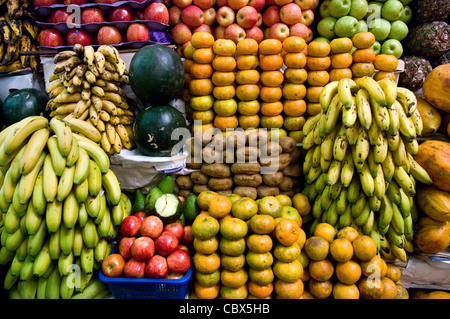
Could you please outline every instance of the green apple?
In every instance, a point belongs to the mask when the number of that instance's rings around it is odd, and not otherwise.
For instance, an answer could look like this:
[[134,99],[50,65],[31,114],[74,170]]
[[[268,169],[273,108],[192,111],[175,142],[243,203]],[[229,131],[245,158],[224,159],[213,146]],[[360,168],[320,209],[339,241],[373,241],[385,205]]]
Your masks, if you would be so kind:
[[336,37],[335,30],[334,30],[337,19],[333,17],[330,16],[320,20],[317,25],[317,30],[320,36],[324,37],[331,40],[332,39]]
[[360,20],[364,18],[367,12],[368,7],[368,3],[367,0],[353,0],[351,4],[351,8],[348,14],[351,16],[355,17],[358,20]]
[[402,11],[403,11],[403,7],[402,3],[398,0],[388,0],[388,1],[384,3],[382,9],[381,13],[382,17],[390,21],[394,21],[399,19]]
[[321,18],[325,18],[329,16],[330,16],[329,7],[331,0],[327,0],[322,2],[319,8],[319,13]]
[[401,3],[405,6],[412,2],[412,0],[400,0]]
[[367,22],[367,25],[370,27],[371,22],[375,19],[381,18],[381,11],[383,4],[379,2],[375,1],[371,1],[368,5],[367,12],[365,17]]
[[409,23],[411,21],[413,13],[411,7],[407,6],[404,6],[404,8],[399,18],[399,20],[404,22],[405,23]]
[[368,27],[366,22],[364,21],[366,20],[359,20],[357,26],[357,30],[355,34],[357,33],[366,32],[368,31]]
[[355,18],[351,16],[343,16],[336,21],[335,28],[335,32],[338,37],[347,37],[352,38],[355,33],[357,32],[358,20]]
[[395,39],[399,41],[401,41],[406,38],[407,35],[409,30],[407,24],[400,20],[396,20],[396,21],[391,22],[391,30],[388,36],[388,39]]
[[380,42],[376,41],[375,41],[371,48],[374,50],[376,56],[377,55],[381,53],[381,46]]
[[384,54],[390,54],[395,56],[398,58],[402,57],[403,51],[403,47],[400,41],[393,39],[389,39],[385,41],[384,41],[381,47],[381,53]]
[[380,19],[374,19],[370,25],[368,24],[369,31],[373,33],[377,41],[382,41],[386,39],[390,33],[391,25],[389,21],[383,18],[378,18]]
[[331,16],[337,18],[345,16],[350,12],[351,6],[351,0],[331,0],[329,7],[329,11]]

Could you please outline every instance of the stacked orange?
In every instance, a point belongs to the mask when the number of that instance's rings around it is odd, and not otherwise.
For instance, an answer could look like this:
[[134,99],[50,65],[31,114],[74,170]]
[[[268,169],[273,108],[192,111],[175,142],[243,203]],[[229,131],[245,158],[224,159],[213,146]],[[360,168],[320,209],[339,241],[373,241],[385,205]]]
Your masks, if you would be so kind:
[[331,54],[331,60],[330,81],[338,81],[343,78],[347,78],[352,79],[352,72],[350,68],[353,62],[353,57],[351,52],[353,48],[353,43],[351,39],[347,37],[343,37],[334,39],[330,42]]
[[213,107],[215,115],[214,122],[214,127],[224,131],[228,128],[237,128],[237,122],[236,114],[237,110],[237,103],[235,99],[235,76],[234,71],[236,64],[234,57],[236,50],[236,46],[233,41],[224,39],[218,39],[214,42],[213,51],[215,55],[212,65],[213,69],[212,80],[214,86],[213,91],[214,102]]
[[302,53],[306,46],[306,42],[303,38],[295,36],[290,36],[284,40],[282,45],[285,53],[284,56],[284,63],[286,67],[284,71],[284,83],[282,89],[284,101],[283,102],[283,111],[285,116],[284,121],[284,128],[289,132],[288,134],[298,142],[302,142],[303,136],[302,129],[305,122],[304,114],[306,111],[306,103],[304,99],[306,92],[306,88],[304,84],[307,78],[307,72],[305,68],[306,62],[306,56]]
[[237,43],[236,54],[237,67],[236,78],[236,93],[238,100],[238,106],[237,106],[239,115],[238,119],[239,127],[245,129],[254,128],[258,128],[260,123],[260,118],[259,114],[260,108],[260,103],[258,99],[259,95],[259,88],[258,83],[260,79],[260,74],[256,69],[258,66],[259,60],[257,55],[258,51],[258,42],[250,38],[241,40]]
[[[191,79],[190,68],[194,62],[193,57],[194,47],[189,43],[185,48],[183,52],[184,59],[183,64],[185,72],[185,81],[182,93],[182,98],[186,103],[191,101],[190,100],[191,96],[190,95],[189,87],[189,83]],[[191,116],[192,116],[192,111],[193,111],[190,107],[190,105],[187,105],[186,110],[187,114]]]
[[[185,69],[189,68],[188,86],[190,95],[190,107],[192,110],[192,118],[194,121],[194,130],[199,129],[205,130],[212,128],[212,124],[214,117],[214,112],[211,107],[211,101],[213,90],[213,83],[211,78],[213,73],[212,63],[214,58],[214,53],[212,49],[215,39],[209,32],[196,32],[191,36],[192,56],[192,60],[185,57]],[[190,49],[188,44],[184,52],[190,58]]]
[[375,70],[373,63],[375,59],[375,53],[372,47],[375,42],[375,36],[370,32],[361,32],[354,35],[352,40],[353,44],[356,49],[352,52],[353,59],[353,63],[351,67],[354,79],[366,76],[370,77],[374,74]]
[[283,104],[281,101],[283,94],[281,87],[284,81],[284,76],[280,69],[283,67],[283,58],[281,54],[282,50],[282,42],[277,39],[265,39],[259,43],[260,66],[261,70],[260,82],[261,86],[260,92],[261,106],[260,110],[262,114],[261,119],[261,127],[269,129],[278,129],[282,128],[284,121],[283,115],[281,114],[283,111]]
[[376,71],[374,75],[374,79],[378,81],[384,78],[389,78],[395,81],[396,77],[394,72],[397,68],[399,63],[397,57],[393,55],[383,54],[378,54],[375,58],[373,62]]
[[331,56],[330,58],[331,47],[328,42],[318,41],[314,41],[308,44],[308,53],[306,66],[307,72],[308,70],[307,82],[309,86],[306,93],[306,98],[308,102],[307,107],[307,113],[311,116],[318,114],[321,109],[319,101],[320,101],[320,94],[323,88],[330,80],[329,70],[331,66]]

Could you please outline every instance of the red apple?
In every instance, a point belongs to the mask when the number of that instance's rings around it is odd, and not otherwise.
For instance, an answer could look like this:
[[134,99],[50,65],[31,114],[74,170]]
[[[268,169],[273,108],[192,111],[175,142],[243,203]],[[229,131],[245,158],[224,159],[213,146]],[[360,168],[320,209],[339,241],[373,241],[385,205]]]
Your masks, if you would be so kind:
[[65,9],[59,8],[53,10],[48,20],[49,23],[67,23],[68,19],[69,19],[70,15]]
[[282,42],[288,37],[289,37],[290,33],[289,27],[284,23],[279,22],[274,24],[269,28],[269,32],[268,34],[269,38],[276,39],[277,39]]
[[95,3],[98,3],[111,4],[115,3],[119,0],[94,0]]
[[231,8],[235,10],[238,10],[243,7],[247,5],[249,1],[250,0],[227,0],[227,5]]
[[193,242],[194,237],[193,236],[192,227],[191,225],[187,225],[185,226],[184,227],[184,235],[180,242],[182,244],[190,246]]
[[303,38],[307,43],[311,41],[313,37],[313,33],[311,29],[305,25],[301,23],[298,23],[291,26],[290,27],[290,35],[293,36],[299,36]]
[[103,261],[101,265],[103,274],[107,277],[120,277],[122,274],[124,269],[125,263],[125,261],[123,257],[119,254],[109,254]]
[[314,13],[312,9],[308,9],[303,11],[300,17],[300,21],[299,22],[309,27],[314,21]]
[[260,27],[254,26],[254,27],[247,29],[246,30],[246,38],[250,38],[255,39],[259,44],[264,38],[264,34]]
[[111,22],[116,21],[130,21],[134,20],[134,13],[132,8],[126,5],[123,5],[116,8],[112,9],[109,15],[109,19]]
[[266,1],[264,0],[250,0],[248,3],[248,5],[254,7],[257,11],[261,11],[264,7],[266,3]]
[[39,44],[40,46],[53,47],[62,46],[64,43],[64,41],[60,34],[56,29],[51,28],[49,29],[45,29],[39,32]]
[[[127,29],[126,37],[128,42],[143,41],[148,41],[149,39],[149,29],[145,24],[139,23],[131,23]],[[141,218],[141,222],[142,221],[146,218]]]
[[139,218],[141,222],[146,218],[146,216],[144,212],[141,211],[136,213],[133,215]]
[[104,26],[99,29],[99,30],[97,34],[97,43],[101,45],[109,45],[118,44],[122,42],[122,36],[120,32],[116,27],[112,26]]
[[225,37],[224,35],[225,27],[219,25],[219,26],[216,27],[214,31],[214,35],[215,39],[224,39]]
[[262,20],[264,25],[268,27],[272,26],[272,25],[281,21],[280,18],[280,7],[276,6],[277,5],[273,5],[268,7],[267,7],[262,14]]
[[105,21],[102,10],[98,8],[94,7],[89,7],[91,8],[86,8],[81,10],[81,22],[82,24],[89,23],[100,23]]
[[203,24],[204,20],[204,14],[202,10],[198,7],[194,5],[189,5],[189,6],[183,9],[181,16],[183,23],[190,27],[195,27],[200,25]]
[[[212,7],[207,9],[206,9],[202,12],[204,12],[204,24],[211,26],[216,22],[216,11],[214,7]],[[178,196],[181,197],[185,199],[183,196]],[[184,205],[183,199],[182,202]],[[180,199],[181,201],[181,198]]]
[[147,236],[155,240],[158,237],[162,234],[164,226],[162,220],[158,217],[154,215],[152,215],[145,218],[140,227],[140,232],[142,236]]
[[169,254],[176,249],[179,243],[179,241],[177,237],[172,233],[167,231],[165,231],[156,239],[155,244],[156,251],[161,255],[165,256]]
[[282,22],[288,25],[292,25],[300,22],[300,19],[302,12],[301,8],[295,3],[292,2],[285,5],[280,8],[280,18]]
[[92,39],[90,34],[88,31],[81,29],[72,29],[68,32],[67,37],[67,45],[71,46],[76,44],[80,44],[84,46],[91,45],[92,43]]
[[85,4],[89,1],[87,0],[63,0],[63,3],[66,5],[80,5]]
[[174,26],[182,21],[181,19],[181,15],[182,9],[181,9],[176,6],[172,6],[168,9],[169,17],[169,24]]
[[214,3],[215,5],[215,0],[193,0],[193,2],[192,4],[197,6],[201,9],[204,10],[213,7]]
[[157,21],[162,23],[164,24],[168,24],[169,22],[169,13],[167,7],[163,4],[154,2],[147,6],[144,12],[144,19],[147,20]]
[[120,228],[120,233],[125,236],[128,237],[133,237],[137,235],[138,235],[141,226],[141,222],[139,218],[139,217],[132,215],[124,218],[121,223]]
[[146,262],[142,261],[138,261],[132,258],[125,262],[125,265],[123,271],[123,275],[128,278],[144,278],[145,276],[145,270]]
[[172,28],[171,33],[175,43],[180,44],[182,44],[190,40],[192,33],[189,27],[185,24],[181,22],[177,24]]
[[174,222],[172,223],[166,224],[164,227],[164,231],[168,231],[173,233],[177,238],[180,242],[184,235],[184,228],[182,224],[178,222]]
[[45,6],[49,6],[60,3],[59,2],[59,0],[33,0],[33,3],[35,7]]
[[160,255],[154,255],[153,257],[148,260],[145,266],[145,275],[149,278],[166,278],[168,274],[168,267],[167,263],[166,258]]
[[132,245],[130,249],[132,257],[133,258],[138,261],[145,261],[152,257],[154,255],[155,251],[155,245],[153,239],[149,237],[145,236],[141,236],[141,237],[136,238]]
[[241,8],[240,8],[236,14],[236,21],[241,27],[245,28],[249,28],[254,27],[258,20],[258,13],[254,7],[250,6],[245,6]]
[[132,246],[136,238],[137,237],[123,237],[119,242],[119,253],[124,257],[122,258],[128,259],[132,258],[131,250],[131,246]]
[[192,0],[172,0],[173,5],[177,6],[178,8],[182,9],[192,4]]
[[218,9],[216,13],[216,19],[218,24],[223,27],[226,27],[232,24],[235,20],[235,14],[234,10],[227,6],[223,6]]
[[212,30],[210,26],[206,24],[203,24],[197,27],[195,27],[192,29],[192,33],[201,32],[207,32],[212,34]]
[[167,262],[169,270],[170,271],[176,273],[182,273],[187,272],[190,267],[190,257],[188,252],[182,249],[177,249],[167,256]]
[[245,39],[246,34],[244,29],[241,26],[236,23],[233,23],[225,28],[224,35],[225,39],[229,39],[235,42],[236,43],[238,43],[240,40]]

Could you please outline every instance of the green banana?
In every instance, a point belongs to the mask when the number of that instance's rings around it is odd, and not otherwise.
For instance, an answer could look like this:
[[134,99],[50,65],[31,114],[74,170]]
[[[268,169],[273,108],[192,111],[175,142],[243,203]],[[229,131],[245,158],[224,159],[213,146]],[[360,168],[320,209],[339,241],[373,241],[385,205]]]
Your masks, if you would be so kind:
[[118,204],[113,206],[111,210],[111,218],[113,226],[119,226],[121,223],[125,215],[125,210],[124,205],[125,205],[123,201],[121,200]]
[[50,136],[48,139],[47,143],[47,147],[51,156],[51,163],[52,161],[54,171],[57,176],[61,176],[62,173],[66,165],[66,157],[62,155],[62,154],[59,148],[58,143],[56,136]]
[[70,193],[74,185],[73,180],[75,168],[74,166],[68,167],[70,166],[66,166],[59,180],[58,185],[56,199],[59,201],[63,201]]
[[58,259],[58,268],[59,272],[62,277],[68,277],[68,276],[72,270],[71,268],[73,264],[73,259],[74,256],[72,251],[71,251],[66,255],[61,253]]
[[24,262],[24,261],[19,259],[17,255],[15,254],[11,262],[11,264],[9,270],[12,276],[19,276],[20,272],[20,270]]
[[45,242],[47,233],[47,226],[45,222],[42,222],[38,230],[35,234],[31,235],[29,235],[27,245],[27,249],[28,255],[32,256],[36,256],[38,254]]
[[102,187],[102,174],[99,167],[95,161],[90,159],[89,164],[89,173],[87,177],[88,181],[89,190],[89,194],[94,197],[98,195]]
[[63,202],[59,201],[55,199],[53,202],[49,202],[47,205],[46,214],[46,224],[50,233],[56,232],[60,227],[62,220],[62,210]]
[[379,198],[381,198],[385,193],[386,189],[386,185],[382,168],[383,167],[379,166],[377,175],[376,176],[373,180],[374,182],[374,190],[373,195]]
[[343,228],[343,227],[350,226],[352,222],[351,209],[351,205],[347,205],[347,206],[344,212],[339,218],[339,226]]
[[357,217],[361,214],[363,210],[366,205],[367,201],[367,197],[363,195],[360,195],[356,201],[351,206],[351,213],[352,217],[356,218]]
[[33,204],[29,204],[27,210],[27,212],[25,216],[26,221],[25,222],[27,233],[27,234],[31,235],[36,233],[38,231],[39,227],[42,222],[46,222],[44,216],[39,214],[34,208]]
[[36,299],[45,299],[46,297],[45,295],[47,282],[47,278],[41,277],[38,279],[36,295]]
[[33,276],[33,269],[34,257],[29,255],[25,258],[25,259],[20,270],[19,279],[20,281],[24,281],[31,280]]
[[80,257],[81,263],[81,268],[84,273],[88,274],[93,273],[94,267],[94,263],[95,259],[94,254],[94,248],[89,248],[85,246],[82,249]]
[[31,278],[31,280],[23,281],[19,281],[17,284],[17,289],[22,299],[35,299],[35,297],[37,289],[37,279]]
[[60,243],[61,251],[63,255],[67,255],[71,253],[73,248],[75,233],[75,229],[73,228],[68,228],[62,223],[60,227]]
[[73,283],[70,283],[69,280],[72,280],[71,276],[65,276],[61,278],[60,289],[60,298],[66,300],[71,299],[75,291]]
[[393,217],[390,224],[390,227],[393,227],[398,234],[402,235],[404,232],[404,222],[403,217],[397,205],[394,204],[393,207]]
[[94,248],[99,236],[96,227],[95,223],[93,222],[91,218],[89,218],[86,223],[85,227],[83,227],[82,231],[84,246],[85,247],[89,249]]
[[72,228],[76,225],[78,217],[79,210],[79,206],[74,191],[70,192],[68,196],[64,199],[63,206],[62,220],[66,228]]
[[410,196],[414,196],[416,192],[415,187],[412,180],[410,176],[405,170],[402,166],[397,166],[394,173],[394,178],[398,185],[402,188],[406,195]]
[[[9,252],[12,252],[16,250],[23,242],[27,237],[27,235],[20,227],[13,233],[8,235],[4,248],[6,248]],[[10,257],[12,258],[12,254],[10,253]]]
[[50,233],[49,244],[49,252],[52,260],[57,260],[59,257],[61,253],[60,240],[60,230],[58,227],[58,230],[52,233]]
[[107,255],[108,246],[108,242],[106,238],[101,238],[96,246],[95,245],[94,252],[94,260],[100,263],[102,263],[104,259]]
[[81,227],[76,227],[75,230],[74,240],[73,249],[73,256],[75,257],[79,257],[81,253],[81,250],[83,246],[83,242],[82,229]]
[[404,246],[404,239],[402,235],[397,233],[394,227],[389,227],[386,234],[386,237],[390,243],[391,245],[392,243],[391,248],[392,246],[396,246],[399,248],[403,248]]
[[45,187],[43,187],[43,193],[47,201],[48,202],[52,202],[55,200],[57,193],[58,182],[58,178],[54,169],[51,157],[48,153],[44,161],[43,170],[43,185],[45,185]]
[[49,240],[47,240],[39,252],[34,261],[33,266],[33,276],[37,278],[41,277],[42,276],[46,273],[50,266],[52,262],[52,261],[49,248]]
[[79,148],[79,156],[75,164],[74,181],[75,184],[78,185],[84,181],[87,177],[89,173],[89,156],[85,150],[81,148]]
[[357,176],[356,174],[352,179],[350,184],[348,187],[348,198],[347,198],[349,203],[354,204],[358,200],[360,193],[361,185],[358,173]]
[[46,291],[45,298],[48,299],[60,299],[60,293],[61,277],[59,272],[58,267],[55,267],[50,275],[47,279]]
[[374,186],[374,180],[368,167],[367,163],[362,164],[362,170],[359,174],[360,179],[363,192],[367,195],[365,196],[371,197],[374,193],[375,184]]
[[14,208],[10,205],[4,219],[4,229],[7,233],[11,234],[15,232],[19,227],[21,217],[15,212]]
[[86,208],[86,206],[85,202],[81,202],[79,206],[78,219],[78,224],[80,227],[84,227],[86,225],[88,218],[90,218]]
[[78,203],[81,203],[79,204],[86,202],[89,195],[89,187],[88,180],[86,177],[82,182],[77,185],[77,184],[74,185],[73,192],[74,192]]
[[42,168],[36,179],[32,195],[32,200],[31,202],[35,210],[38,214],[42,215],[46,212],[45,211],[47,203],[46,200],[44,193],[43,180],[43,171]]

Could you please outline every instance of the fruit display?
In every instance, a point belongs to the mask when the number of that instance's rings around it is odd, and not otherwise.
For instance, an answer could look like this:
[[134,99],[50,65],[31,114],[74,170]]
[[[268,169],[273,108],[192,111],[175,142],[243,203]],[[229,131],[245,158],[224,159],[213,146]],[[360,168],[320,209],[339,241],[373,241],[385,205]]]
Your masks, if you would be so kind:
[[128,72],[118,50],[111,46],[99,46],[96,51],[92,46],[75,45],[72,50],[64,50],[55,55],[53,72],[50,76],[50,81],[47,87],[49,98],[46,108],[50,113],[50,117],[64,119],[73,124],[73,129],[99,144],[107,154],[119,153],[124,146],[127,150],[133,148],[134,142],[134,135],[132,126],[135,116],[127,101],[125,93],[120,84],[129,82]]
[[414,238],[413,222],[418,220],[418,212],[414,197],[420,184],[432,184],[432,179],[425,169],[414,158],[419,151],[417,136],[421,134],[422,124],[414,93],[404,88],[397,87],[394,81],[387,79],[376,81],[369,77],[364,77],[358,80],[345,79],[331,83],[321,91],[322,112],[307,121],[303,128],[304,136],[303,147],[307,152],[303,165],[306,184],[303,193],[307,195],[311,201],[313,222],[310,228],[311,234],[318,222],[327,222],[338,229],[355,223],[363,234],[370,236],[376,241],[378,249],[385,258],[395,257],[405,261],[407,257],[406,251],[412,252],[412,242]]
[[[122,219],[131,212],[131,202],[121,190],[120,185],[115,174],[111,171],[109,157],[99,145],[73,131],[69,122],[55,118],[49,119],[39,116],[31,116],[13,124],[1,132],[2,182],[1,190],[2,234],[1,263],[4,265],[10,262],[9,269],[5,277],[4,286],[12,296],[29,299],[66,299],[93,298],[99,294],[103,296],[109,292],[96,276],[103,260],[108,254],[112,246],[112,241],[117,235]],[[78,285],[71,284],[77,276]],[[74,269],[78,275],[72,275]]]
[[38,42],[39,29],[35,23],[35,15],[33,12],[34,7],[32,1],[16,1],[4,1],[0,6],[1,17],[0,18],[0,33],[1,37],[0,48],[0,73],[6,73],[23,70],[29,68],[36,72],[39,64],[39,58],[33,55],[19,55],[19,52],[30,51],[36,51]]

